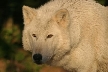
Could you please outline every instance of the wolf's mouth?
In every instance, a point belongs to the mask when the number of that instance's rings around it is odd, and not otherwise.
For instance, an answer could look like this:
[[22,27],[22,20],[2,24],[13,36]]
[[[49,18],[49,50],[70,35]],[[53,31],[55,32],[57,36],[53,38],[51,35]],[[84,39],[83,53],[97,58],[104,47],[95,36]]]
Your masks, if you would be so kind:
[[40,60],[36,60],[33,62],[39,65],[46,64],[50,65],[53,61],[53,59],[55,55],[51,56],[53,57],[49,57],[47,61]]
[[42,61],[37,61],[39,60],[33,62],[37,64],[39,65],[42,65],[43,64]]

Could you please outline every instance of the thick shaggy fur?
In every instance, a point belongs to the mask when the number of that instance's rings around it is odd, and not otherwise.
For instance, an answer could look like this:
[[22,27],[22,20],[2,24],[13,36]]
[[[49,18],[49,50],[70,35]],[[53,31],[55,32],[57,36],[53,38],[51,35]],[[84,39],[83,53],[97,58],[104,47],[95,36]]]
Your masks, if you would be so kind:
[[[92,0],[53,0],[51,1],[37,9],[32,8],[25,6],[23,7],[24,23],[25,24],[23,34],[23,45],[25,50],[27,50],[31,51],[33,55],[37,53],[43,54],[42,55],[42,62],[45,63],[56,66],[60,66],[67,70],[71,72],[74,70],[75,70],[78,72],[96,72],[98,71],[103,72],[107,72],[108,70],[106,67],[107,67],[108,59],[108,8],[101,5]],[[102,68],[101,66],[102,64]]]

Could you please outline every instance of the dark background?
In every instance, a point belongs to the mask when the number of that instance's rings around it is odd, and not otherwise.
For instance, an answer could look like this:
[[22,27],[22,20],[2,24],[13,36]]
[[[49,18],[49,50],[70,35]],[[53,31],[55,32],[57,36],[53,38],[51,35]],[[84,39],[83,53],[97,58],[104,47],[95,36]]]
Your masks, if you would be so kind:
[[[32,62],[31,55],[32,54],[28,52],[23,50],[22,45],[22,39],[21,41],[23,26],[23,21],[22,10],[22,6],[25,5],[32,7],[37,8],[45,3],[49,1],[50,0],[1,0],[0,3],[0,72],[39,72],[39,70],[43,67],[44,67],[44,65],[42,66],[38,66]],[[108,0],[104,1],[106,0],[98,0],[96,1],[103,5],[108,6]]]

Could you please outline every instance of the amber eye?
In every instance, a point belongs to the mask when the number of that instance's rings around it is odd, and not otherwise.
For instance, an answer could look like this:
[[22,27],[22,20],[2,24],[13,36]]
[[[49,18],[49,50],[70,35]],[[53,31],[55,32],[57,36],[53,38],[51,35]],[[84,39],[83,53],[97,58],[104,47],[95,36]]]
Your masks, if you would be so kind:
[[33,37],[36,37],[36,34],[32,34]]
[[54,35],[50,34],[46,37],[49,38],[54,37],[52,36]]

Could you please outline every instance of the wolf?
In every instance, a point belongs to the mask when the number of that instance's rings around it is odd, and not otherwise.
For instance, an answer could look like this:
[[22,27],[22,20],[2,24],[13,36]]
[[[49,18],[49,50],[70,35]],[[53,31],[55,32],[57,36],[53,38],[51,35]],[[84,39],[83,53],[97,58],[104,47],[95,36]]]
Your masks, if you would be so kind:
[[[32,56],[33,60],[36,64],[47,64],[49,65],[62,67],[67,70],[71,72],[74,70],[77,72],[98,72],[96,71],[104,72],[108,72],[108,65],[107,67],[108,61],[108,11],[107,7],[105,7],[97,3],[93,0],[52,0],[49,2],[37,9],[26,6],[23,6],[23,7],[24,27],[22,40],[24,49],[32,52]],[[101,69],[101,65],[103,66]]]

